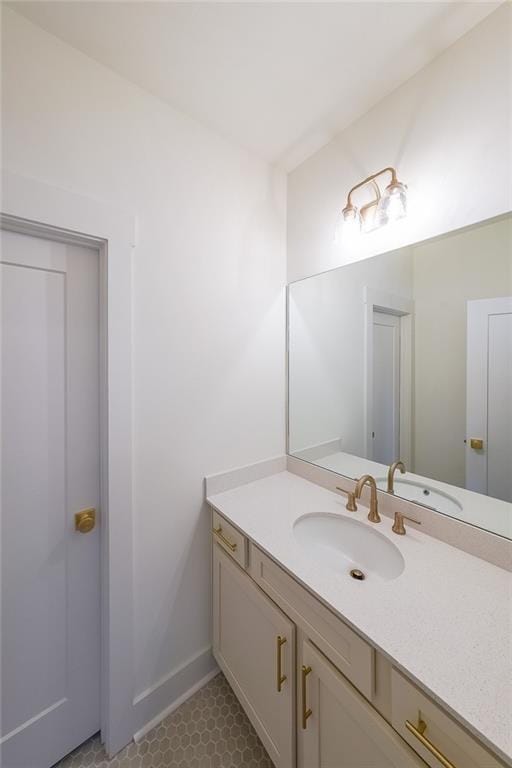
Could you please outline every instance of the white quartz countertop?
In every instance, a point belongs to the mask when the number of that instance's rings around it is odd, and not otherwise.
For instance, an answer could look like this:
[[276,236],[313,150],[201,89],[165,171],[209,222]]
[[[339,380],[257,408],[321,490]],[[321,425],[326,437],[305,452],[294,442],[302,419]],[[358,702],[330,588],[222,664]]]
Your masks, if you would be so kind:
[[337,573],[323,565],[319,557],[305,551],[294,536],[293,525],[300,516],[317,512],[340,513],[366,522],[366,510],[361,504],[357,512],[346,512],[346,499],[289,472],[281,472],[210,497],[206,500],[257,545],[412,678],[490,748],[512,766],[512,574],[506,571],[408,527],[406,536],[397,536],[391,532],[391,519],[384,517],[376,528],[397,546],[406,561],[403,573],[395,580],[385,580],[369,572],[364,582],[353,581],[344,570]]

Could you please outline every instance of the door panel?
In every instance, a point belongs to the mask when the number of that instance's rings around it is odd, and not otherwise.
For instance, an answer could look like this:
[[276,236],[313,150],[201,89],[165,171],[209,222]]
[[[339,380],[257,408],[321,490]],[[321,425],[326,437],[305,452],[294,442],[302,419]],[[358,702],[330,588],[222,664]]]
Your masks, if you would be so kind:
[[58,543],[65,526],[66,487],[64,446],[65,442],[65,348],[64,317],[65,275],[1,264],[3,341],[2,352],[4,408],[2,422],[3,460],[2,468],[4,513],[2,533],[3,611],[4,621],[3,652],[6,662],[2,668],[3,715],[2,736],[47,708],[56,705],[66,697],[65,672],[60,660],[65,657],[67,641],[66,617],[60,606],[66,605],[66,561],[58,556],[49,562],[49,544]]
[[84,536],[74,531],[74,513],[84,507],[99,507],[98,253],[93,250],[2,231],[1,240],[2,448],[2,696],[1,747],[3,768],[47,768],[99,729],[99,528]]
[[493,315],[489,317],[488,349],[488,390],[487,439],[488,443],[487,460],[487,492],[492,497],[512,502],[512,473],[510,469],[512,461],[512,312],[508,314]]
[[400,317],[374,311],[373,320],[373,451],[372,459],[383,464],[390,464],[399,458],[400,416],[399,412],[400,396]]
[[[214,655],[239,699],[269,754],[276,768],[291,768],[295,752],[294,672],[295,658],[295,627],[279,609],[230,558],[217,544],[213,547],[214,643]],[[280,663],[282,675],[286,677],[278,691],[277,682]],[[278,650],[277,641],[278,636],[286,640]]]
[[303,691],[299,691],[299,721],[304,707],[312,711],[298,735],[301,740],[301,768],[426,768],[424,763],[324,656],[310,643],[303,642],[303,663],[309,671],[305,680],[304,699]]

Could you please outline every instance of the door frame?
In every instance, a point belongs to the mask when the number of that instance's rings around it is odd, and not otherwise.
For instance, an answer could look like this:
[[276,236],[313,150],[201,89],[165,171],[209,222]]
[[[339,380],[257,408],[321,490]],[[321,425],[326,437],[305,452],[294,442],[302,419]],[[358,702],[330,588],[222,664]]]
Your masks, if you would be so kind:
[[101,738],[108,754],[113,755],[128,743],[133,735],[133,556],[132,511],[132,253],[135,246],[135,218],[96,201],[10,172],[2,171],[0,228],[28,235],[97,248],[99,252],[100,268],[100,486],[101,512],[100,543],[101,626],[100,707]]
[[412,468],[412,417],[413,367],[413,324],[414,304],[413,300],[364,285],[363,290],[364,314],[364,456],[371,461],[373,456],[372,426],[373,420],[373,316],[375,311],[400,317],[400,457],[410,472]]

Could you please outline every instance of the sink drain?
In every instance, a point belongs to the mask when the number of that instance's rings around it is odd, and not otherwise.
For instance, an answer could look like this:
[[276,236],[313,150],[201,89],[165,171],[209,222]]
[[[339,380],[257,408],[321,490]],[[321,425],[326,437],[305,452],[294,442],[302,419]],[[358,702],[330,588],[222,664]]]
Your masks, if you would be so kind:
[[350,576],[355,579],[358,580],[364,580],[365,578],[365,574],[360,570],[355,568],[351,570],[350,571]]

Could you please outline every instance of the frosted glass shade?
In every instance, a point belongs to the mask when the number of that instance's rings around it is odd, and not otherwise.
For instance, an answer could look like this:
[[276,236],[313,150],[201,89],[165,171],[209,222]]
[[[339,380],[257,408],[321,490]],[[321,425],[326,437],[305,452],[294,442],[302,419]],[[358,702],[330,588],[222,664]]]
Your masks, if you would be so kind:
[[379,202],[377,210],[377,225],[381,226],[404,217],[407,212],[407,193],[406,186],[398,181],[389,185],[385,190]]
[[342,235],[344,241],[351,241],[358,237],[361,231],[361,218],[359,212],[355,206],[347,206],[342,212],[342,224],[343,222]]

